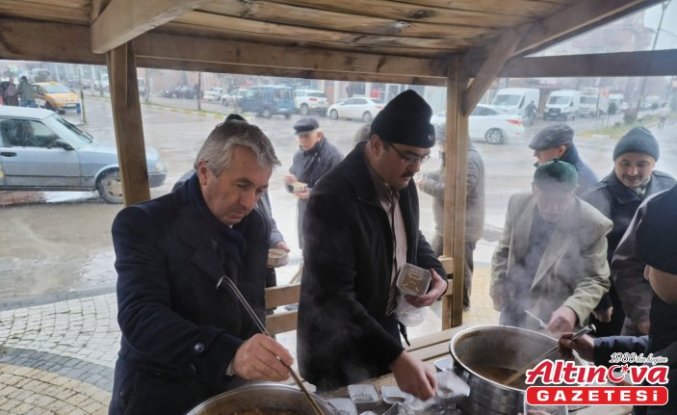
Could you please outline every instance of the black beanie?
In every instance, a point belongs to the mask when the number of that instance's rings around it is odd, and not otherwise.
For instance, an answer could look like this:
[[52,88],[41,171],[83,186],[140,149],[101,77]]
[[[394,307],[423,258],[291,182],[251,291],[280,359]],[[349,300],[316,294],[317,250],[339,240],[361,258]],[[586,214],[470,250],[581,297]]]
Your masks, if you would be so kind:
[[677,275],[677,186],[673,186],[670,190],[659,194],[647,201],[646,211],[637,229],[636,241],[639,257],[647,264],[661,271]]
[[429,148],[435,146],[435,130],[430,121],[432,114],[432,109],[421,96],[412,90],[406,90],[395,97],[379,112],[372,122],[370,135],[377,134],[382,140],[422,148]]
[[542,164],[537,168],[534,174],[533,183],[542,190],[555,190],[567,192],[574,190],[578,184],[578,174],[575,168],[572,164],[562,161],[557,158],[552,159],[552,160]]
[[658,160],[659,154],[659,146],[654,136],[647,128],[639,126],[641,127],[634,127],[629,131],[619,140],[614,149],[613,156],[614,161],[623,154],[628,153],[639,153],[646,154],[654,158],[654,160]]

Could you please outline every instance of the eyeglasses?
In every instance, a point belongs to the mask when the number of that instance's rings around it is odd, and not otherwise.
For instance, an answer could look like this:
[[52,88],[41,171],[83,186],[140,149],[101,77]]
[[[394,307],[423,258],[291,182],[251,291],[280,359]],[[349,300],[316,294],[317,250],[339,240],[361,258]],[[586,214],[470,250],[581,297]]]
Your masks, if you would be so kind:
[[387,146],[393,149],[406,164],[410,165],[414,165],[418,163],[422,164],[430,159],[430,154],[421,155],[421,156],[415,154],[409,153],[404,153],[399,150],[391,143],[387,143]]

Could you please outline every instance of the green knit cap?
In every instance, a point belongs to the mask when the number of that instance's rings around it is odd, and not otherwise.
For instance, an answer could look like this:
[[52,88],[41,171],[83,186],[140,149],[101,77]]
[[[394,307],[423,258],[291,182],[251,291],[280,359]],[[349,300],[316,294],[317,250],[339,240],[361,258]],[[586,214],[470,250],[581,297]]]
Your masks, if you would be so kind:
[[554,157],[552,160],[542,164],[537,168],[534,174],[533,183],[542,190],[555,190],[568,192],[574,190],[578,184],[578,173],[573,165]]

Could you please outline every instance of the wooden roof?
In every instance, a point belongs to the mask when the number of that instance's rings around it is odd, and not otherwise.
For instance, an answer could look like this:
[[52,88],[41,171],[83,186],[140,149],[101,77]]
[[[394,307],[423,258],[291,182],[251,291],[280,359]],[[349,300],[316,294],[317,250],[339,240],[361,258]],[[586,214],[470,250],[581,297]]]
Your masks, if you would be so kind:
[[[475,76],[493,55],[499,55],[497,70],[510,70],[510,66],[503,68],[503,63],[542,48],[547,45],[658,2],[653,0],[290,0],[0,0],[0,58],[59,61],[79,63],[106,63],[103,53],[132,40],[138,66],[333,79],[371,80],[442,85],[446,83],[449,57],[463,56],[465,69],[471,76]],[[552,70],[569,67],[558,62],[550,65]],[[512,68],[520,68],[520,62],[516,59]],[[531,64],[530,77],[536,75]]]

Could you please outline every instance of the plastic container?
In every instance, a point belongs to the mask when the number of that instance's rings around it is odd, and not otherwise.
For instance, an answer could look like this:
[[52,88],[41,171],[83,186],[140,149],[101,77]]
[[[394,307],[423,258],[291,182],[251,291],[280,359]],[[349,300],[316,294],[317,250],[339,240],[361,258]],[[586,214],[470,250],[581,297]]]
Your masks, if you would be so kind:
[[431,280],[431,276],[430,271],[411,264],[407,263],[399,271],[396,284],[402,293],[409,295],[418,296],[425,294],[428,290]]
[[381,387],[381,392],[383,401],[389,404],[409,404],[414,400],[414,396],[405,392],[401,391],[397,386],[389,385],[385,385]]
[[375,387],[370,384],[353,384],[348,386],[348,391],[350,398],[357,408],[359,412],[362,412],[374,409],[380,404],[381,400]]
[[336,409],[338,415],[356,415],[358,414],[356,406],[350,398],[335,398],[331,399],[326,400],[330,405]]
[[270,268],[278,267],[286,265],[288,261],[288,254],[285,250],[277,248],[271,248],[268,253],[267,266]]

